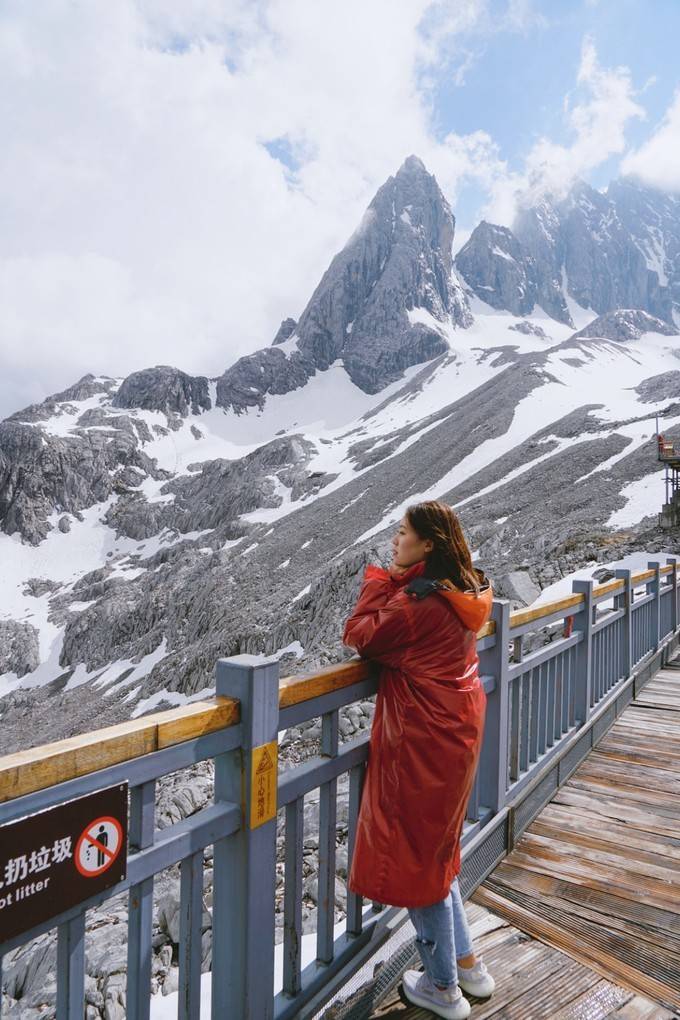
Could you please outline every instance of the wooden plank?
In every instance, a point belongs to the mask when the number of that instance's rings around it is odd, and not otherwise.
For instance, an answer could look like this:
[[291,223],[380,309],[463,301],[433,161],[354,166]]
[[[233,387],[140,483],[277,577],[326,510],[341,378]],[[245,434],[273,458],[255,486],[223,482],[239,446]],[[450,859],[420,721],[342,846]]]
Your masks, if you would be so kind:
[[130,721],[79,736],[65,739],[36,748],[10,754],[0,759],[0,803],[150,752],[156,749],[157,722],[150,716],[145,718]]
[[[575,998],[587,992],[599,983],[598,976],[589,969],[553,950],[545,959],[545,964],[538,976],[539,980],[518,984],[519,970],[527,965],[519,952],[508,960],[507,973],[498,973],[502,983],[488,1002],[480,1002],[469,997],[474,1004],[471,1016],[474,1020],[498,1017],[502,1020],[526,1020],[530,1017],[563,1017]],[[593,1014],[596,1020],[600,1020],[598,1014]],[[616,1001],[620,1003],[621,997],[617,996]],[[498,971],[494,968],[494,979]]]
[[197,701],[167,712],[158,722],[158,734],[157,745],[158,749],[173,745],[236,724],[240,721],[240,704],[238,699],[226,697],[216,697],[209,701]]
[[647,569],[649,570],[642,571],[632,575],[631,578],[632,586],[636,587],[645,582],[654,578],[656,573],[654,569]]
[[549,876],[535,873],[514,865],[506,863],[485,881],[485,886],[501,895],[508,889],[533,897],[610,929],[615,929],[630,936],[631,946],[640,940],[647,942],[653,946],[660,945],[671,953],[680,955],[680,915],[664,910],[633,902],[611,892],[597,892],[566,881]]
[[617,759],[610,759],[611,766],[607,763],[603,764],[597,763],[591,768],[585,768],[572,776],[570,781],[574,780],[574,788],[587,784],[599,786],[606,790],[608,796],[615,796],[619,785],[631,792],[636,791],[639,796],[649,795],[649,805],[653,803],[652,797],[656,797],[663,804],[661,797],[665,796],[669,805],[678,799],[680,776],[669,772],[670,780],[661,775],[651,767],[629,765],[628,774],[624,770],[624,763]]
[[663,791],[656,793],[651,790],[645,790],[625,783],[614,783],[609,777],[589,777],[585,775],[577,778],[573,775],[566,785],[573,790],[579,790],[596,795],[601,793],[605,796],[614,797],[622,803],[629,805],[638,805],[647,806],[656,814],[662,817],[675,818],[680,818],[680,799],[671,797]]
[[644,845],[644,841],[639,839],[636,846],[628,839],[624,843],[606,838],[606,834],[580,829],[568,819],[564,823],[552,824],[542,815],[532,825],[528,831],[529,834],[546,838],[556,843],[562,842],[571,847],[582,847],[611,854],[626,860],[663,868],[671,872],[675,871],[680,879],[680,850],[676,850],[675,859],[657,854]]
[[211,732],[238,721],[239,703],[233,699],[217,698],[208,702],[202,702],[146,716],[70,738],[18,752],[0,758],[0,802],[4,802],[152,752],[162,747]]
[[563,839],[554,839],[527,831],[522,836],[513,853],[517,852],[547,861],[563,861],[573,867],[575,862],[584,866],[584,874],[589,874],[593,866],[598,866],[604,871],[610,869],[612,886],[626,888],[630,877],[630,885],[635,889],[635,879],[637,875],[639,887],[648,892],[655,891],[663,898],[664,888],[668,903],[676,903],[680,911],[680,888],[678,868],[674,866],[666,867],[641,861],[637,856],[627,854],[624,847],[619,854],[590,847],[585,843],[566,842],[567,833]]
[[[680,846],[680,836],[676,831],[667,832],[651,831],[636,822],[632,824],[627,812],[624,818],[618,819],[614,816],[598,814],[587,806],[580,804],[566,804],[554,799],[550,804],[551,809],[568,811],[569,817],[583,819],[591,826],[595,826],[600,831],[604,830],[615,834],[619,834],[621,838],[628,839],[629,837],[650,839],[657,847],[664,846],[675,847]],[[605,817],[607,822],[602,823]]]
[[[613,889],[611,868],[567,854],[555,855],[532,848],[531,853],[514,850],[512,856],[513,863],[531,870],[556,877],[563,877],[584,886],[604,892],[609,892]],[[636,881],[635,872],[622,872],[617,877],[615,887],[619,895],[664,909],[669,906],[669,890],[667,884],[647,878],[642,882]],[[675,903],[680,898],[676,894]]]
[[[613,759],[621,760],[625,761],[630,760],[635,763],[641,765],[650,765],[654,767],[658,766],[659,760],[658,754],[652,750],[648,750],[638,749],[634,750],[620,744],[604,744],[602,741],[598,746],[598,750],[602,753]],[[674,760],[664,760],[664,764],[667,769],[674,772],[680,772],[680,763]]]
[[281,679],[279,683],[279,708],[283,709],[333,691],[339,690],[366,679],[372,674],[370,661],[357,658],[345,663],[324,668],[311,675],[292,676]]
[[[672,989],[680,999],[680,959],[674,947],[671,951],[646,943],[633,943],[627,933],[622,934],[602,924],[601,918],[595,923],[575,913],[566,911],[560,906],[552,905],[542,898],[537,899],[511,889],[505,889],[498,893],[504,900],[532,913],[538,918],[561,926],[567,942],[570,938],[577,951],[581,941],[592,950],[601,952],[603,958],[613,956],[628,969],[626,980],[630,980],[635,971],[664,986],[666,992],[661,998],[669,1005],[668,989]],[[633,982],[633,990],[640,990],[640,982]]]
[[640,831],[676,837],[678,833],[677,823],[673,823],[672,819],[657,816],[611,798],[600,797],[596,799],[586,795],[580,791],[565,787],[559,789],[553,799],[554,803],[583,808],[602,818],[610,818],[629,826]]
[[615,726],[625,720],[633,719],[647,720],[657,724],[661,727],[670,727],[675,730],[678,724],[678,713],[670,709],[660,709],[641,705],[634,699],[626,708],[617,720]]
[[661,675],[657,673],[646,683],[643,689],[646,690],[668,691],[672,693],[677,693],[680,689],[680,677],[676,674],[671,674]]
[[564,961],[561,956],[551,951],[550,947],[534,940],[520,941],[519,931],[514,930],[512,941],[506,944],[502,953],[485,952],[484,959],[496,982],[496,989],[493,996],[487,1001],[475,1001],[474,1020],[486,1020],[496,1015],[504,1018],[511,1003],[522,1000],[526,1003],[534,990],[539,990],[561,973]]
[[[603,946],[600,933],[591,931],[584,923],[577,935],[563,928],[564,916],[554,912],[551,917],[544,917],[535,912],[540,906],[540,901],[531,904],[531,908],[514,902],[491,891],[483,885],[474,894],[473,900],[508,918],[513,924],[536,937],[540,938],[576,959],[583,962],[609,980],[613,978],[624,985],[649,997],[672,1009],[680,1006],[680,984],[673,988],[664,981],[637,970],[624,960],[619,958],[609,949]],[[548,907],[543,907],[546,913],[551,913]],[[611,941],[616,941],[612,934]]]
[[678,736],[660,733],[653,737],[646,729],[641,731],[634,727],[620,727],[613,731],[609,731],[597,745],[601,749],[615,746],[624,748],[629,746],[631,750],[654,751],[658,752],[657,766],[664,765],[666,759],[675,761],[680,758],[680,749],[678,745]]
[[[510,629],[516,628],[530,622],[536,621],[562,610],[572,609],[576,613],[584,600],[584,596],[580,594],[575,594],[542,605],[536,609],[520,610],[510,614]],[[622,581],[616,581],[617,586],[622,587]]]
[[550,803],[529,827],[528,832],[541,831],[535,827],[548,825],[559,833],[581,833],[606,845],[620,846],[625,844],[632,850],[650,854],[656,858],[662,857],[677,862],[676,866],[680,868],[680,838],[656,836],[652,838],[647,834],[610,822],[603,824],[602,819],[587,813],[579,813],[556,803]]
[[670,699],[675,705],[680,699],[680,687],[668,679],[660,681],[649,681],[642,689],[640,693],[641,701],[644,704],[645,699],[659,695],[663,698]]
[[[604,979],[600,979],[579,995],[572,999],[567,1006],[561,1008],[559,1014],[560,1020],[581,1020],[586,1017],[590,1020],[606,1020],[607,1015],[630,1000],[631,992]],[[549,1009],[549,999],[546,995],[546,1005]],[[546,1012],[546,1017],[551,1016],[550,1012]]]
[[[483,1001],[472,999],[471,1020],[578,1020],[606,1020],[610,1013],[635,997],[642,1004],[660,1008],[630,991],[603,979],[593,969],[547,945],[525,936],[497,915],[491,913],[475,902],[469,901],[466,905],[468,920],[475,936],[475,926],[504,925],[503,929],[491,929],[486,937],[474,939],[477,955],[482,955],[496,981],[496,991],[490,999]],[[371,1017],[382,1020],[430,1020],[431,1014],[407,1003],[397,986],[382,1004],[371,1013]],[[352,1002],[370,1001],[370,984],[354,994]]]
[[651,763],[654,768],[661,766],[669,771],[677,772],[680,761],[680,754],[676,743],[676,747],[671,747],[667,741],[660,738],[658,742],[654,742],[648,737],[642,740],[632,732],[625,737],[619,734],[615,736],[609,735],[602,740],[598,746],[599,752],[611,756],[615,753],[619,756],[627,751],[630,753],[632,763]]
[[631,762],[625,763],[610,759],[593,750],[578,768],[571,778],[599,777],[608,777],[613,780],[626,779],[628,785],[637,786],[643,789],[656,790],[662,790],[673,796],[680,796],[680,778],[678,774],[660,767],[650,766],[640,766]]
[[659,739],[670,743],[677,742],[680,727],[667,728],[661,725],[659,721],[653,722],[645,720],[639,720],[632,717],[613,725],[606,735],[616,740],[625,740],[628,734],[648,739]]
[[636,699],[642,705],[653,705],[670,710],[680,709],[680,699],[672,693],[649,692],[644,687]]

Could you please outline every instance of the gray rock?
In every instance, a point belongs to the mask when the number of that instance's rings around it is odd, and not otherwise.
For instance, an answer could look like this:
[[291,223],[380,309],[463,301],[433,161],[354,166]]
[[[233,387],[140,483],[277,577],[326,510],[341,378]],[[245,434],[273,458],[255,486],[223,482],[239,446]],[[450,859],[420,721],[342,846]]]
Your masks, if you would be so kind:
[[543,329],[543,328],[536,324],[525,320],[511,325],[507,328],[509,329],[527,335],[535,335],[544,339],[550,339]]
[[573,326],[573,321],[569,312],[562,289],[562,246],[560,234],[561,226],[560,217],[553,203],[548,199],[544,199],[532,207],[520,210],[513,225],[513,232],[525,250],[533,259],[535,270],[535,282],[538,304],[551,316],[558,321]]
[[46,593],[58,591],[62,587],[61,583],[47,579],[41,578],[29,578],[24,588],[23,593],[34,597],[39,598]]
[[179,986],[179,969],[176,967],[172,967],[168,973],[163,983],[162,990],[162,994],[165,996],[177,991]]
[[11,415],[7,420],[28,423],[44,421],[51,417],[65,413],[70,405],[74,402],[88,399],[99,394],[110,394],[114,393],[118,385],[115,379],[106,377],[97,379],[91,374],[87,374],[76,383],[65,390],[51,396],[39,404],[31,405]]
[[13,620],[0,620],[0,674],[7,673],[14,673],[20,677],[35,670],[40,663],[39,634],[36,628],[28,623],[20,623]]
[[639,339],[644,333],[651,332],[669,336],[678,336],[678,329],[638,308],[620,308],[615,311],[599,316],[584,328],[573,335],[569,340],[574,340],[582,338],[604,338],[620,342]]
[[639,385],[634,388],[642,402],[658,404],[663,400],[669,399],[680,400],[680,371],[667,371],[642,381]]
[[496,578],[496,590],[504,596],[521,606],[528,606],[536,600],[540,594],[540,589],[532,580],[528,572],[523,570],[509,572]]
[[120,415],[112,432],[82,430],[64,437],[52,435],[29,424],[10,419],[0,423],[0,529],[9,534],[19,532],[25,540],[36,546],[45,537],[50,529],[47,518],[56,507],[77,516],[79,511],[107,499],[115,490],[117,484],[116,471],[128,467],[138,467],[143,476],[165,477],[140,449],[137,434],[128,418]]
[[283,320],[272,343],[272,345],[282,344],[291,337],[297,327],[297,323],[295,319],[289,317]]
[[457,254],[455,262],[456,268],[480,299],[495,308],[507,309],[517,315],[525,315],[532,311],[537,299],[536,270],[534,260],[509,229],[482,221],[475,229],[466,243]]
[[193,377],[175,368],[168,366],[157,366],[133,373],[124,379],[113,399],[112,406],[123,408],[141,408],[179,414],[184,417],[190,413],[199,414],[203,410],[209,410],[211,406],[207,377]]
[[611,182],[607,189],[607,198],[615,210],[620,223],[644,258],[648,272],[647,279],[648,304],[638,305],[657,317],[673,322],[673,310],[677,318],[680,307],[680,203],[678,195],[643,186],[640,181],[627,177],[621,177]]

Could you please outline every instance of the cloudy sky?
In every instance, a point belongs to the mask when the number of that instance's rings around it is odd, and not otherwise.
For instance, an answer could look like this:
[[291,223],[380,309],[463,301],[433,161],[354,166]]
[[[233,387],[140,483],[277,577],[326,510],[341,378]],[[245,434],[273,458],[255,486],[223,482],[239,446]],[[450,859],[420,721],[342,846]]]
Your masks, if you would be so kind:
[[298,316],[334,253],[345,244],[377,188],[411,152],[421,156],[451,201],[457,221],[456,249],[482,217],[510,225],[516,203],[545,187],[562,188],[579,175],[600,189],[619,173],[635,174],[651,185],[680,191],[680,75],[677,56],[680,8],[675,0],[425,0],[40,0],[1,0],[0,16],[0,418],[75,381],[87,372],[120,376],[153,364],[173,364],[189,372],[217,375],[238,357],[270,343],[283,316]]

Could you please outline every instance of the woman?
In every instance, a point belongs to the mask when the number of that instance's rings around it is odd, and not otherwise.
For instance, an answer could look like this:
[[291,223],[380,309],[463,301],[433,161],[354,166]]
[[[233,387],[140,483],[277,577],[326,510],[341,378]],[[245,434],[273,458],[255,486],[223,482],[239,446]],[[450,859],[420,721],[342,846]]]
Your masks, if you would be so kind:
[[382,665],[366,773],[348,885],[351,890],[377,902],[408,907],[424,972],[408,971],[403,976],[404,993],[411,1002],[449,1020],[469,1017],[470,1005],[460,989],[484,998],[493,992],[494,980],[474,954],[457,879],[460,868],[460,836],[482,743],[486,698],[479,676],[475,634],[491,616],[492,588],[481,570],[475,569],[458,518],[451,508],[437,500],[409,506],[393,540],[393,560],[389,571],[373,565],[367,566],[357,604],[346,623],[342,641]]

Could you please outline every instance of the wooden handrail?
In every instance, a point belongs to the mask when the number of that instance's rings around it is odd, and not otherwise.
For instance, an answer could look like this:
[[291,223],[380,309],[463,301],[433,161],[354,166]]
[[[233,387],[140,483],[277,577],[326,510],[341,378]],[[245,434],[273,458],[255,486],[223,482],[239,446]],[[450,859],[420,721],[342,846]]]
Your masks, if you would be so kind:
[[279,708],[282,709],[349,686],[367,678],[370,671],[370,660],[353,659],[344,663],[323,668],[312,674],[281,678],[279,685]]
[[141,756],[240,722],[240,702],[236,699],[218,697],[212,700],[198,701],[185,706],[154,714],[5,756],[0,758],[0,802],[4,802]]
[[[235,724],[240,721],[240,705],[237,699],[218,697],[211,700],[199,701],[167,711],[152,714],[120,724],[0,757],[0,803],[48,787]],[[281,679],[279,689],[279,709],[290,707],[364,680],[370,675],[370,660],[353,659],[347,662],[327,667],[309,675],[289,676]],[[561,610],[576,609],[584,600],[583,594],[574,594],[533,609],[516,611],[510,615],[510,629],[539,620]],[[594,588],[595,598],[623,590],[623,580],[616,579]],[[632,575],[633,587],[655,577],[655,569]],[[477,634],[478,639],[495,634],[495,622],[489,621]],[[661,566],[661,574],[671,573],[673,565]]]

